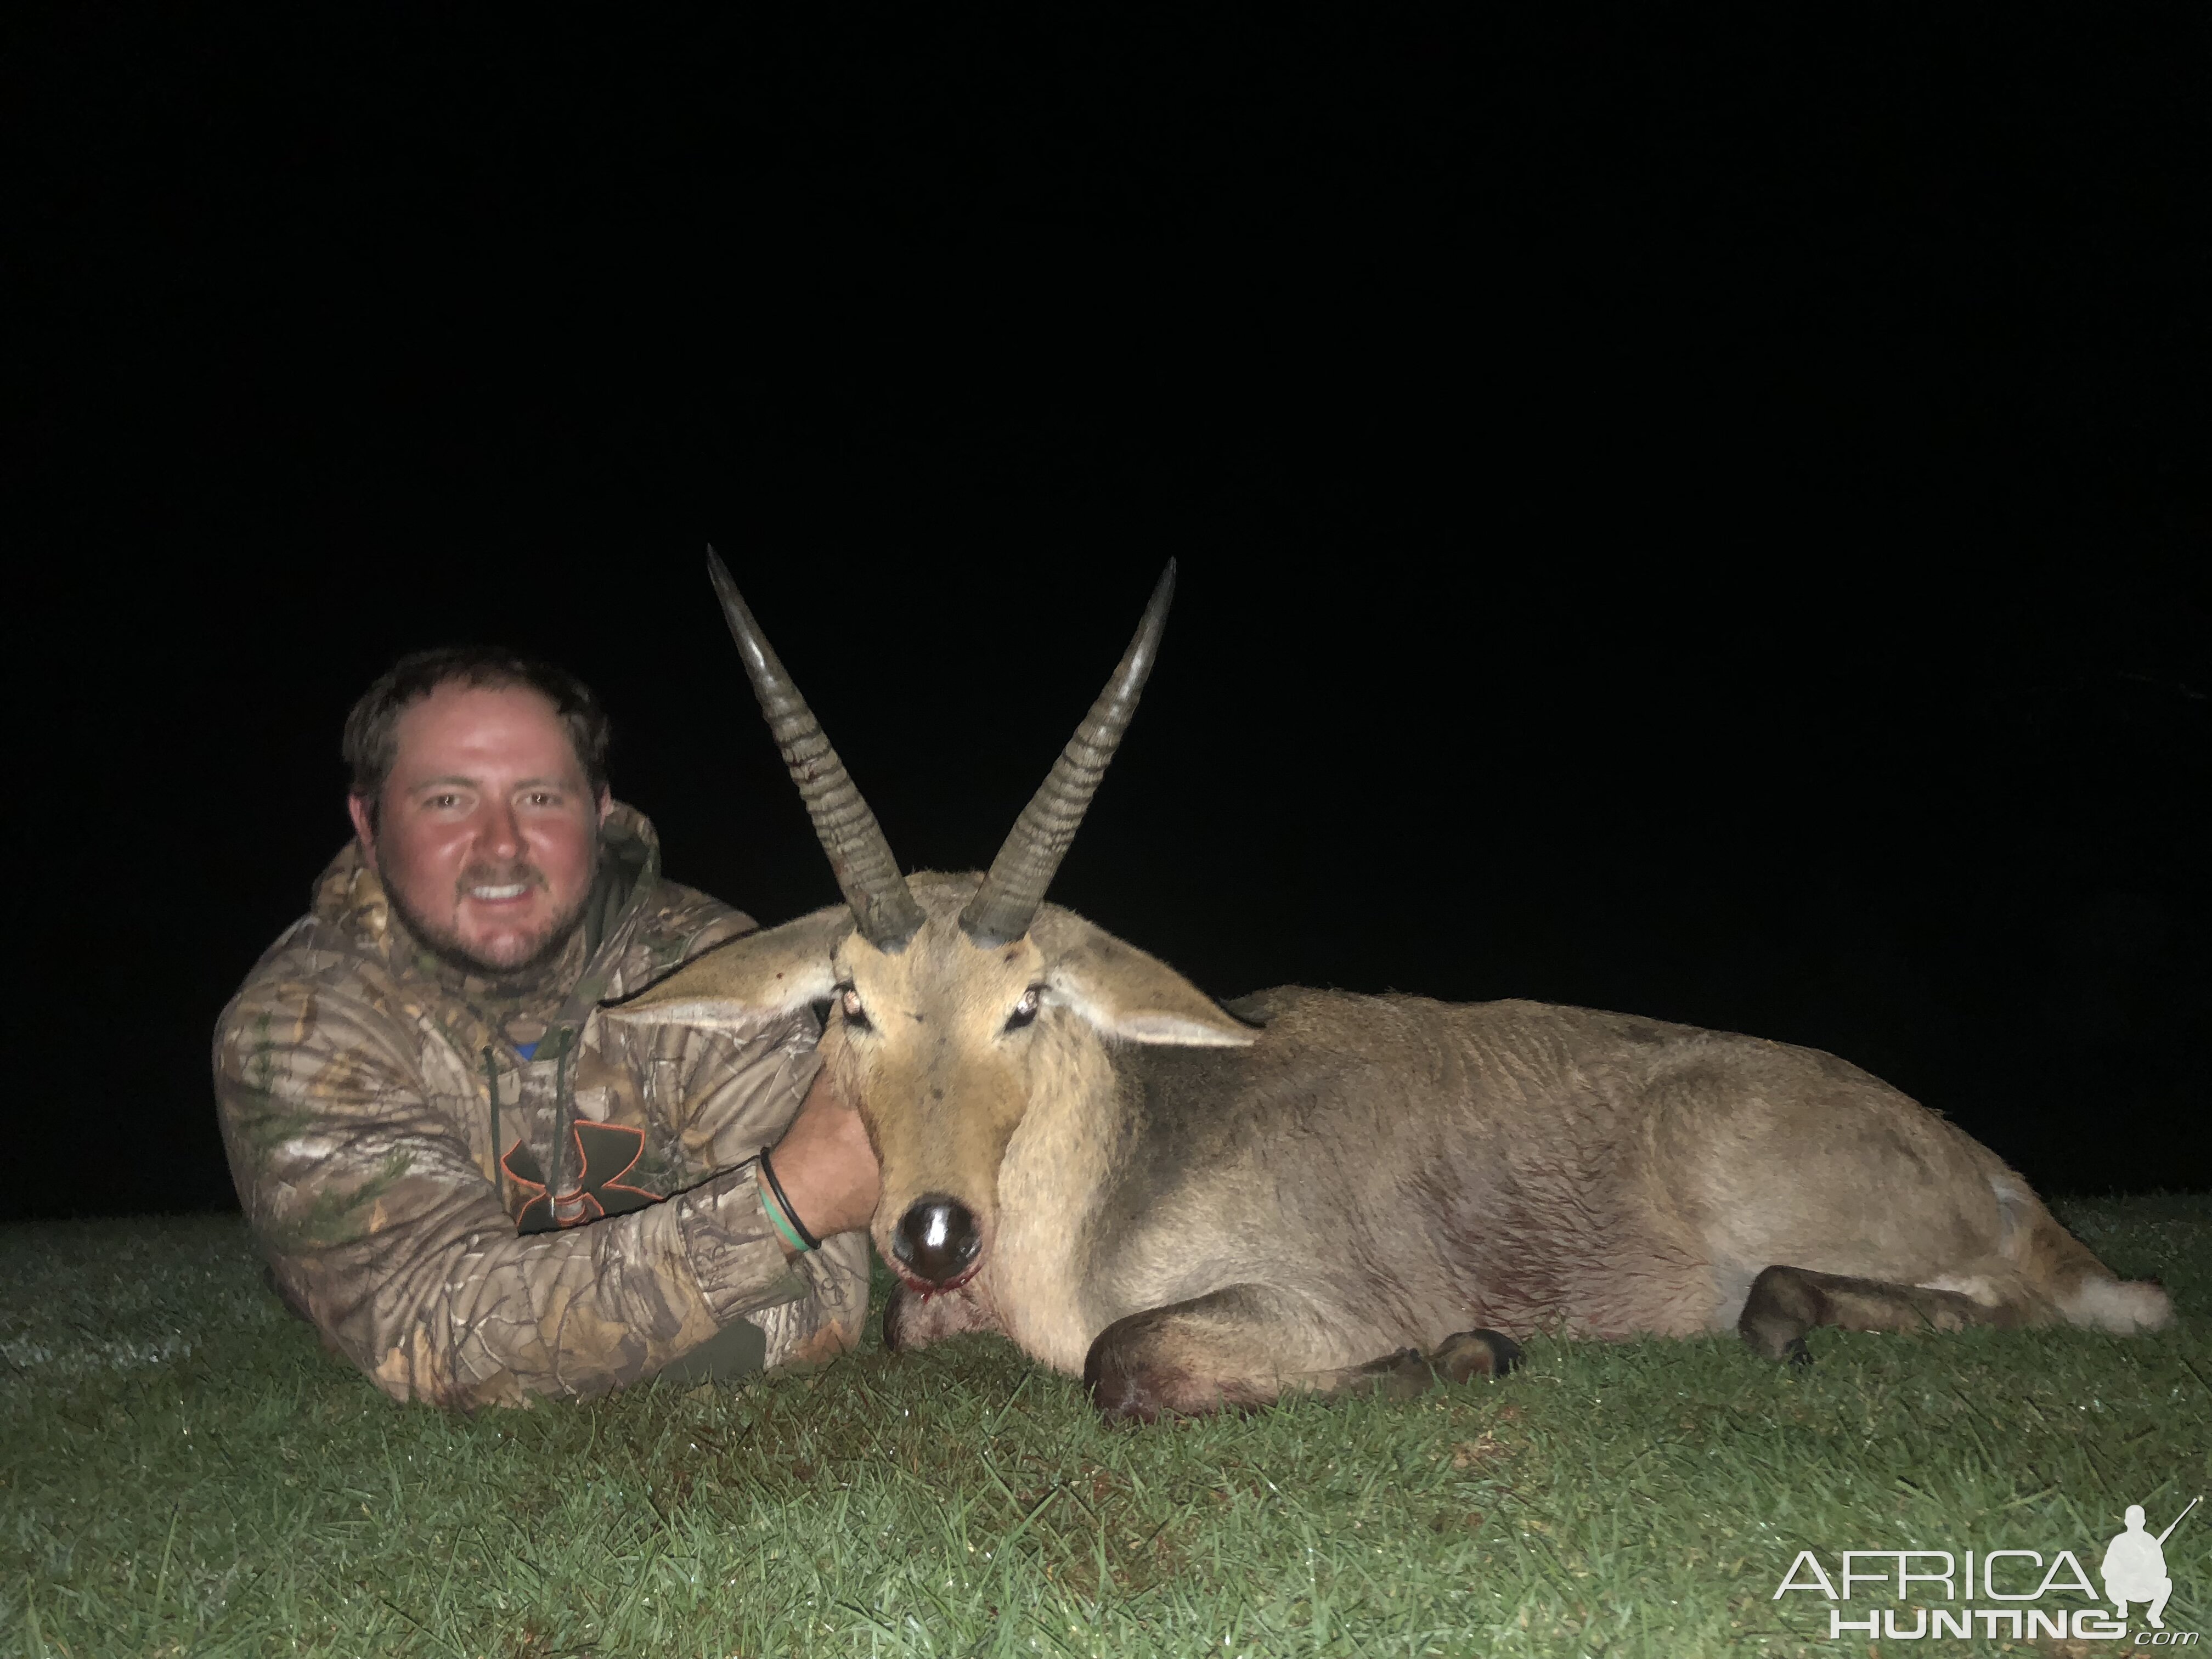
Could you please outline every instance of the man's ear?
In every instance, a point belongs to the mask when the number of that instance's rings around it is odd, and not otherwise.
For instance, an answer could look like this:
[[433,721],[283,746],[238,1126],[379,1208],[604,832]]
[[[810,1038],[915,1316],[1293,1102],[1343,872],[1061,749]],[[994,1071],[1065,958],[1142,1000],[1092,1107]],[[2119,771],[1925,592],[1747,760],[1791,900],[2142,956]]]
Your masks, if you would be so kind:
[[710,1030],[754,1030],[765,1021],[830,997],[835,987],[832,954],[854,925],[851,909],[841,904],[711,949],[645,991],[622,1002],[601,1006],[604,1017],[632,1024],[681,1024]]
[[610,789],[603,786],[598,795],[597,822],[603,826],[611,811],[614,803]]
[[1045,976],[1049,994],[1108,1035],[1136,1042],[1169,1046],[1247,1047],[1256,1040],[1258,1030],[1231,1016],[1168,964],[1070,914],[1063,913],[1040,929],[1059,937],[1037,939],[1049,963]]
[[375,836],[374,823],[373,804],[368,798],[356,793],[349,793],[347,798],[348,811],[363,854],[374,867],[375,858]]

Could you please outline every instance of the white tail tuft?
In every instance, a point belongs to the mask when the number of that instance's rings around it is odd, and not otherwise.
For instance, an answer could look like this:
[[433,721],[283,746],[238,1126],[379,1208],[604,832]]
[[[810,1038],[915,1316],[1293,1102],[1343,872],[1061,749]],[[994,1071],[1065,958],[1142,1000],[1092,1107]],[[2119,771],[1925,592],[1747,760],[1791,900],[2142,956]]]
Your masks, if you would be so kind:
[[2163,1329],[2172,1322],[2172,1302],[2160,1286],[2150,1282],[2090,1278],[2083,1279],[2062,1306],[2070,1323],[2116,1334],[2127,1335]]

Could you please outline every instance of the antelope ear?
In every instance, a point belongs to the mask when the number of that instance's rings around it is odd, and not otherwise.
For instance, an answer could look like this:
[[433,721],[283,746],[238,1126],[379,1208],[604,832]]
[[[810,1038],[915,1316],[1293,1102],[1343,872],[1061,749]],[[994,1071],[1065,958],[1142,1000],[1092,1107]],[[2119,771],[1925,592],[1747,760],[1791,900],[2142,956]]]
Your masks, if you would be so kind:
[[600,1008],[605,1018],[635,1024],[681,1024],[711,1030],[747,1030],[830,996],[834,988],[833,952],[854,925],[850,909],[841,904],[713,948],[635,996]]
[[[1169,1046],[1245,1047],[1255,1042],[1259,1030],[1234,1018],[1166,963],[1095,927],[1064,915],[1049,931],[1071,935],[1047,948],[1046,982],[1052,999],[1066,1005],[1106,1034],[1136,1042]],[[1067,921],[1079,921],[1079,928],[1064,928]]]

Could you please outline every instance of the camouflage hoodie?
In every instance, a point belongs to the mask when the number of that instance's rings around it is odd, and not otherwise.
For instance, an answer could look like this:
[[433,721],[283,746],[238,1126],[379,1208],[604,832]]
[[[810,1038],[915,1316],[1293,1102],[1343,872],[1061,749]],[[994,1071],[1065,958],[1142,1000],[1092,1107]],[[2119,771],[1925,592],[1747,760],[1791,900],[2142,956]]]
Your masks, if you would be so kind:
[[663,1370],[694,1375],[827,1357],[857,1340],[867,1298],[866,1236],[851,1232],[787,1262],[761,1206],[750,1163],[787,1126],[817,1070],[815,1022],[805,1013],[738,1034],[605,1022],[595,1005],[635,993],[704,949],[751,930],[749,917],[659,876],[658,841],[644,817],[617,804],[605,824],[600,867],[583,926],[548,973],[502,981],[463,974],[423,948],[392,912],[378,877],[350,844],[319,880],[311,912],[270,947],[220,1018],[213,1056],[219,1115],[235,1184],[281,1295],[393,1397],[462,1407],[599,1392]]

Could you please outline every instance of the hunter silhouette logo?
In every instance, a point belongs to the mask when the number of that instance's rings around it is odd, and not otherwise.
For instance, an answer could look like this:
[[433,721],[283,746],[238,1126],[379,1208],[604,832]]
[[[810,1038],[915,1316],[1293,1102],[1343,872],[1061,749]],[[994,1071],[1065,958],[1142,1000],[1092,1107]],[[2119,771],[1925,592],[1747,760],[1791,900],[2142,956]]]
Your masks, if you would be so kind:
[[643,1130],[631,1126],[580,1121],[573,1124],[574,1183],[558,1194],[548,1194],[544,1172],[534,1152],[519,1138],[501,1161],[514,1182],[532,1194],[516,1217],[518,1232],[527,1233],[567,1227],[641,1208],[660,1200],[662,1194],[623,1184],[621,1179],[636,1164],[643,1151]]
[[2163,1629],[2162,1613],[2173,1588],[2166,1569],[2162,1547],[2166,1538],[2202,1498],[2197,1497],[2166,1529],[2153,1538],[2144,1531],[2145,1512],[2141,1505],[2129,1505],[2124,1516],[2126,1529],[2111,1540],[2101,1565],[2100,1575],[2119,1619],[2125,1620],[2130,1601],[2148,1601],[2145,1618],[2153,1629]]

